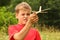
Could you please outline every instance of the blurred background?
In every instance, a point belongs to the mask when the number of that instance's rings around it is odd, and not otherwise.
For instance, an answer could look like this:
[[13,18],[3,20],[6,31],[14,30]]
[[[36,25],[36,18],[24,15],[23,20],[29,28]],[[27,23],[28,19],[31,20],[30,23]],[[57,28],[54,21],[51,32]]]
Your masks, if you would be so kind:
[[[38,11],[40,6],[42,6],[42,10],[44,10],[44,9],[48,9],[48,10],[45,10],[43,13],[39,13],[38,16],[39,17],[39,21],[36,23],[36,25],[34,24],[34,27],[38,29],[40,33],[42,38],[42,40],[60,40],[60,0],[0,0],[0,40],[9,40],[9,38],[8,38],[8,27],[9,25],[17,24],[18,21],[17,21],[17,19],[15,18],[15,10],[14,10],[15,6],[19,3],[21,2],[26,2],[29,3],[32,8],[33,11]],[[44,13],[44,12],[47,12],[47,13]],[[49,9],[48,8],[49,8]]]

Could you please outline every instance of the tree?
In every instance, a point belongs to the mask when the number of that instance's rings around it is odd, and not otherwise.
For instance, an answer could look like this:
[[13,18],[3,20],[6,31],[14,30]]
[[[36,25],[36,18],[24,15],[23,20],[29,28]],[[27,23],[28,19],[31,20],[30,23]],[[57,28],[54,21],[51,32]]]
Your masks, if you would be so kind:
[[[44,20],[45,24],[51,25],[60,26],[59,23],[60,25],[60,7],[59,3],[60,5],[60,0],[41,0],[41,4],[44,10],[46,8],[50,8],[52,9],[46,12],[48,12],[46,16],[46,14],[44,14]],[[42,17],[41,16],[41,18],[42,18]]]
[[9,5],[11,0],[0,0],[0,6],[5,6]]

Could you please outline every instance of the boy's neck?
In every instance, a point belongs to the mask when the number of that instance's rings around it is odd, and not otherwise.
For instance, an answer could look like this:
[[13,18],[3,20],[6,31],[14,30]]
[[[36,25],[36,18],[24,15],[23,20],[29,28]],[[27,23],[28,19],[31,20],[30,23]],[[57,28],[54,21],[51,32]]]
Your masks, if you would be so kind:
[[25,27],[25,24],[17,23],[20,25],[24,25]]

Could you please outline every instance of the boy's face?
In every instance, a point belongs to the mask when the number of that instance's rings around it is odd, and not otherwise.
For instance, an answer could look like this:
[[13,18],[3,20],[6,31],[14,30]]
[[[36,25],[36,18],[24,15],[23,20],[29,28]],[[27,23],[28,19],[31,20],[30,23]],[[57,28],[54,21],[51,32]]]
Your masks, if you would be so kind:
[[19,13],[16,13],[16,17],[18,20],[19,24],[26,24],[26,22],[27,22],[30,15],[31,11],[27,9],[23,10],[19,10]]

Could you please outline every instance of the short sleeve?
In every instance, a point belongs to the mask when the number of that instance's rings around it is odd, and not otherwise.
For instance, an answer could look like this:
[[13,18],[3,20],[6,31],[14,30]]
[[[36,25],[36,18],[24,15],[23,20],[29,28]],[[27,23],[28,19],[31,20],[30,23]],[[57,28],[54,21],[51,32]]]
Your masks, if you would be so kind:
[[36,40],[41,40],[41,36],[39,32],[37,30],[36,32]]
[[9,40],[14,40],[13,35],[18,32],[15,27],[16,26],[9,26],[8,31],[9,36]]

